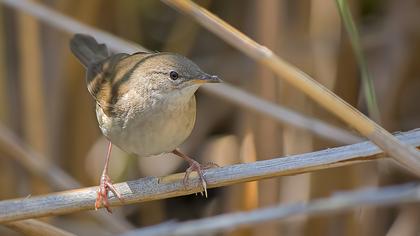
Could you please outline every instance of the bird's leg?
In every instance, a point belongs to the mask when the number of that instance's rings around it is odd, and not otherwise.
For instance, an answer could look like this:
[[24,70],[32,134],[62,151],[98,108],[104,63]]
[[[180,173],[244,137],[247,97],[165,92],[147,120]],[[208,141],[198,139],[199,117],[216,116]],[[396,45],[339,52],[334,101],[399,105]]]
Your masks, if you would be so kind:
[[113,213],[112,212],[109,205],[108,198],[108,193],[109,191],[113,192],[116,197],[121,201],[123,201],[122,197],[120,194],[113,185],[109,176],[108,175],[108,166],[112,148],[112,144],[113,143],[109,142],[108,149],[106,157],[105,165],[100,180],[99,188],[97,192],[97,196],[95,204],[95,210],[96,210],[102,205],[106,208],[109,213]]
[[207,198],[207,183],[204,177],[203,169],[204,170],[210,168],[216,167],[220,167],[217,164],[213,163],[209,163],[205,165],[202,165],[196,161],[189,157],[183,153],[178,149],[176,149],[171,152],[174,154],[181,157],[189,163],[189,167],[186,171],[183,181],[184,185],[187,186],[187,182],[191,173],[191,172],[196,171],[200,179],[204,192],[204,193]]

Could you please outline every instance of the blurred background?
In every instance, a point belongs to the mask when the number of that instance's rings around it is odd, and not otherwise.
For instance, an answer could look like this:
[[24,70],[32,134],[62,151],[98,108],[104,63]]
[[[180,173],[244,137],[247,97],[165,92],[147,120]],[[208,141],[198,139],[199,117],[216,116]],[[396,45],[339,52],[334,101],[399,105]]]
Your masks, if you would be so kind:
[[[38,154],[32,158],[40,158],[59,166],[84,186],[97,186],[105,158],[107,144],[98,127],[94,110],[95,103],[85,87],[85,70],[70,52],[68,45],[71,35],[21,12],[0,4],[0,110],[1,132],[12,134],[16,143]],[[352,132],[349,128],[294,88],[274,77],[272,73],[195,23],[192,19],[180,14],[159,1],[151,0],[43,0],[38,2],[88,25],[93,26],[139,44],[151,50],[176,52],[191,58],[205,71],[217,75],[227,82],[268,100]],[[355,55],[334,0],[255,0],[233,1],[200,0],[195,2],[206,8],[310,75],[361,111],[367,113],[366,103]],[[420,126],[420,0],[351,0],[349,5],[361,38],[361,45],[373,80],[380,111],[379,123],[391,132],[411,130]],[[414,178],[390,162],[384,160],[304,174],[242,184],[209,190],[209,199],[194,195],[115,208],[114,216],[127,221],[136,227],[149,226],[173,219],[182,220],[195,219],[223,213],[248,210],[281,203],[289,203],[330,196],[332,192],[407,182]],[[295,127],[287,125],[238,106],[205,91],[199,91],[197,122],[192,135],[180,149],[203,163],[211,161],[222,166],[302,153],[343,145]],[[331,214],[315,217],[297,217],[221,234],[238,236],[265,235],[398,235],[420,235],[420,208],[415,205],[408,207],[378,208],[359,208],[349,213]],[[0,148],[0,200],[43,194],[59,190],[53,186],[41,175],[36,175],[16,157],[20,154],[1,143]],[[135,158],[115,148],[111,158],[110,176],[115,183],[147,176],[160,176],[183,171],[188,167],[180,158],[170,155],[147,158]],[[59,217],[43,218],[47,222],[81,235],[109,235],[116,232],[83,212]],[[0,235],[18,235],[10,230],[0,226]]]

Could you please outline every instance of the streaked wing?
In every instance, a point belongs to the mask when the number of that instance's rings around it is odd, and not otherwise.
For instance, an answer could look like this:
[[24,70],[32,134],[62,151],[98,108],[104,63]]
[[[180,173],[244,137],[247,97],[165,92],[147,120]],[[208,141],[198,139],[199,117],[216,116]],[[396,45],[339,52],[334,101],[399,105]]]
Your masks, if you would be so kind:
[[126,82],[130,75],[137,65],[143,58],[147,57],[151,53],[140,52],[130,55],[122,53],[113,55],[102,62],[91,66],[88,70],[86,81],[87,83],[88,90],[107,115],[112,115],[113,110],[113,106],[118,101],[119,97],[125,93],[129,88]]

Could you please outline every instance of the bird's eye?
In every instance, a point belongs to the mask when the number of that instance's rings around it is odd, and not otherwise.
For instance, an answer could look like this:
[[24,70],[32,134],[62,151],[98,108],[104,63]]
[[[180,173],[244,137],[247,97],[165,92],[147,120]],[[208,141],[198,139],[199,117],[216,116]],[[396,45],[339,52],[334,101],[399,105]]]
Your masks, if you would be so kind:
[[177,80],[179,77],[178,73],[174,71],[171,71],[170,74],[169,73],[171,79],[173,80]]

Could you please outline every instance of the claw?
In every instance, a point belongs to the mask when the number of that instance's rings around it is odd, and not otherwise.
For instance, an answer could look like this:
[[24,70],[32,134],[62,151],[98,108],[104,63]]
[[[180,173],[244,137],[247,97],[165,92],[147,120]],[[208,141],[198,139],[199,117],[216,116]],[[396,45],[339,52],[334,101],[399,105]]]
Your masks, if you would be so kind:
[[97,197],[95,203],[95,210],[98,210],[100,207],[101,203],[101,199],[100,190],[97,190]]
[[196,171],[198,175],[201,182],[201,185],[204,191],[200,193],[203,195],[207,198],[208,197],[207,190],[207,184],[206,180],[204,176],[203,170],[215,167],[219,167],[217,164],[213,163],[207,163],[206,165],[202,165],[196,161],[179,151],[179,149],[175,149],[172,153],[183,158],[184,159],[190,164],[189,168],[187,168],[183,181],[185,188],[187,188],[188,182],[187,184],[191,172]]
[[112,211],[109,204],[108,197],[108,192],[111,191],[120,201],[124,201],[121,195],[116,189],[113,185],[110,178],[106,175],[102,175],[98,191],[97,192],[97,197],[95,203],[95,210],[99,209],[101,205],[106,208],[106,210],[110,213],[112,213]]
[[116,189],[111,182],[106,182],[106,185],[110,191],[114,193],[113,194],[121,201],[124,202],[124,201],[121,195]]
[[203,169],[204,169],[199,163],[193,160],[190,162],[190,166],[186,171],[183,181],[184,186],[187,188],[188,182],[190,175],[193,171],[196,171],[200,179],[202,188],[203,188],[204,193],[204,195],[202,191],[201,194],[205,196],[207,199],[208,194],[207,193],[207,183],[204,177]]

